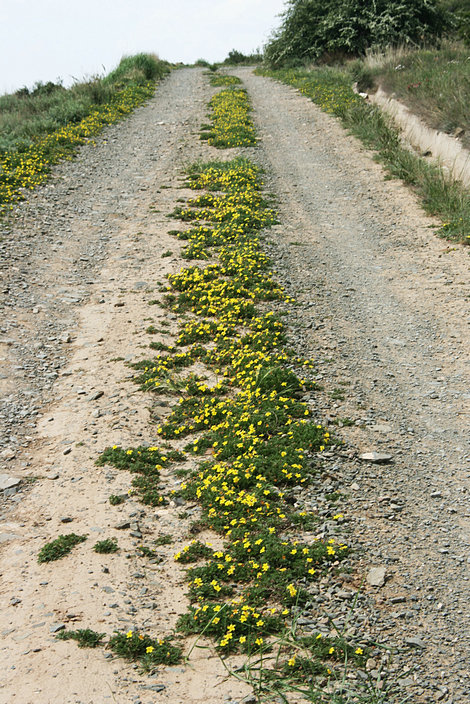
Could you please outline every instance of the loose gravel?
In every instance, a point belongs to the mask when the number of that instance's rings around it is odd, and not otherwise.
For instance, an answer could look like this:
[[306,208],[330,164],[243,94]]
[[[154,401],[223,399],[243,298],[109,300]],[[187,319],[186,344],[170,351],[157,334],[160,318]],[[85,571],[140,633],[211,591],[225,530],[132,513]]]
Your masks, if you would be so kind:
[[[337,123],[294,90],[243,70],[236,72],[243,79],[253,101],[263,161],[270,177],[269,187],[281,198],[281,221],[271,250],[279,275],[299,304],[291,312],[292,336],[301,351],[318,359],[318,381],[325,390],[314,402],[319,421],[338,424],[338,433],[354,456],[345,462],[331,455],[331,473],[347,491],[344,513],[361,545],[364,576],[371,567],[385,567],[384,586],[372,588],[377,608],[371,613],[380,623],[381,639],[415,651],[415,672],[400,681],[412,690],[415,701],[464,702],[470,697],[469,587],[468,578],[470,534],[470,440],[468,430],[470,403],[468,249],[451,247],[433,235],[433,222],[426,218],[413,197],[399,182],[384,182],[382,170],[356,140],[347,136]],[[386,465],[359,459],[361,454],[370,451],[393,455]]]

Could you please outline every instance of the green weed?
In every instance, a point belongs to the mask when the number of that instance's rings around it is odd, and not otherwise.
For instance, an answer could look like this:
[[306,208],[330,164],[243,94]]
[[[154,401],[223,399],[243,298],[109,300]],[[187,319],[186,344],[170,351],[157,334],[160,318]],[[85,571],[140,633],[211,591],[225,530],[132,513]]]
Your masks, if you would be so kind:
[[116,539],[104,539],[106,540],[99,541],[93,546],[94,551],[101,554],[105,554],[117,552],[119,549]]
[[79,629],[75,631],[70,631],[64,630],[59,632],[56,637],[59,640],[68,640],[72,639],[77,641],[78,647],[83,648],[95,648],[100,645],[102,640],[105,636],[105,633],[99,633],[90,629]]
[[60,559],[69,553],[73,547],[86,540],[88,536],[81,536],[71,533],[72,534],[61,535],[53,541],[44,545],[38,553],[38,562],[40,563],[54,561]]

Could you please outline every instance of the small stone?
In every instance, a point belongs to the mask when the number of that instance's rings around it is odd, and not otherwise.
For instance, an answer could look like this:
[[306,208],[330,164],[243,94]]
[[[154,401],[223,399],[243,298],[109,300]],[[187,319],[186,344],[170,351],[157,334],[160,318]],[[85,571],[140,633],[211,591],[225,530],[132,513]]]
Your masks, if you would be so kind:
[[381,587],[385,584],[386,568],[384,567],[376,567],[370,569],[367,576],[367,581],[369,585],[377,587]]
[[409,638],[405,638],[405,644],[416,648],[425,649],[426,645],[423,641],[416,637],[413,637]]
[[71,447],[66,448],[63,452],[63,455],[67,455],[71,453],[72,450]]
[[397,596],[391,598],[390,601],[393,604],[397,604],[406,602],[406,597],[404,596]]
[[15,606],[21,603],[21,599],[14,597],[13,596],[10,600],[10,605]]
[[61,623],[53,623],[55,624],[51,624],[50,629],[49,628],[50,633],[56,633],[66,628],[65,624]]
[[393,456],[389,454],[376,452],[377,451],[370,451],[372,452],[367,452],[360,455],[359,458],[364,461],[368,461],[374,463],[386,463],[390,462],[393,458]]
[[69,523],[73,521],[73,518],[71,517],[63,517],[60,519],[61,523]]
[[110,594],[115,592],[115,591],[112,587],[108,586],[104,586],[102,589],[103,592]]
[[119,530],[124,530],[130,528],[130,521],[126,520],[128,521],[124,521],[116,525],[115,528]]
[[89,399],[90,401],[94,401],[104,396],[104,391],[100,390],[91,395]]
[[360,490],[360,486],[356,483],[352,483],[350,488],[354,491],[358,491]]
[[66,343],[66,344],[71,343],[72,339],[70,335],[71,334],[64,332],[66,333],[62,333],[59,338],[61,342]]
[[123,302],[118,302],[114,304],[114,307],[124,307],[125,303]]
[[257,698],[255,695],[251,694],[249,695],[248,695],[241,700],[241,704],[256,704],[257,702]]

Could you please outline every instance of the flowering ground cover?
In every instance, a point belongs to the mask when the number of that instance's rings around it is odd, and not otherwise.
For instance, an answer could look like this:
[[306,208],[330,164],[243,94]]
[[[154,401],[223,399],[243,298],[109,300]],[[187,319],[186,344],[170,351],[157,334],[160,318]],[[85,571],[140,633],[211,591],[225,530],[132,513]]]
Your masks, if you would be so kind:
[[98,134],[105,126],[115,123],[130,113],[137,107],[150,98],[155,89],[155,82],[149,82],[145,85],[131,85],[119,91],[111,103],[98,106],[79,122],[66,125],[45,136],[38,138],[28,147],[22,150],[9,152],[0,157],[0,212],[12,209],[15,203],[23,199],[26,192],[35,188],[47,179],[52,166],[62,160],[72,158],[79,146]]
[[[206,139],[210,145],[220,148],[226,148],[248,146],[256,142],[254,127],[249,116],[251,108],[247,94],[244,89],[231,87],[221,91],[214,95],[209,104],[211,111],[212,124],[203,126],[200,139]],[[219,78],[224,82],[228,77],[224,76]]]
[[[131,490],[152,506],[166,505],[168,497],[161,485],[161,470],[172,470],[182,481],[170,497],[201,507],[189,531],[194,535],[206,530],[214,537],[211,542],[192,539],[173,556],[176,562],[186,566],[188,606],[176,625],[176,634],[155,638],[142,632],[115,633],[107,645],[119,656],[139,662],[143,670],[152,671],[156,665],[177,663],[184,655],[183,636],[208,637],[230,672],[230,655],[245,655],[245,677],[249,682],[257,672],[259,693],[301,693],[311,702],[332,702],[331,693],[351,665],[364,666],[368,656],[367,645],[359,640],[353,642],[342,632],[329,629],[303,632],[298,621],[304,607],[323,584],[333,580],[350,549],[343,541],[315,536],[317,514],[297,508],[292,494],[315,484],[322,465],[322,454],[331,443],[329,430],[316,422],[304,394],[316,390],[312,378],[313,361],[298,357],[289,345],[282,310],[292,301],[273,275],[271,263],[262,246],[270,226],[278,220],[271,200],[265,195],[262,169],[241,156],[231,160],[192,164],[186,172],[186,186],[195,193],[171,215],[188,225],[171,233],[187,243],[182,256],[192,262],[170,277],[164,289],[166,306],[179,320],[175,346],[160,348],[158,354],[133,365],[135,382],[143,390],[158,397],[162,390],[176,397],[170,412],[156,430],[161,446],[110,447],[97,459],[97,465],[109,465],[135,473]],[[69,636],[85,643],[100,641],[103,635]],[[238,106],[233,102],[234,122],[238,121]]]

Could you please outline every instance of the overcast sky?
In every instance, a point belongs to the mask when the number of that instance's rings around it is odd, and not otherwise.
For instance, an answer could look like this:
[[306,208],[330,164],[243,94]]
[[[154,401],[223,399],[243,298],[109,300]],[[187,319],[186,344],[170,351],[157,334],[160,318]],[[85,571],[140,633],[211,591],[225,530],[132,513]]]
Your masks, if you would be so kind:
[[169,61],[191,63],[201,57],[211,62],[223,60],[232,48],[247,54],[263,45],[272,30],[279,25],[279,14],[285,5],[284,0],[75,0],[0,0],[0,93],[10,92],[24,86],[31,87],[35,82],[62,79],[66,86],[73,80],[109,71],[117,65],[122,55],[143,52],[152,52]]

